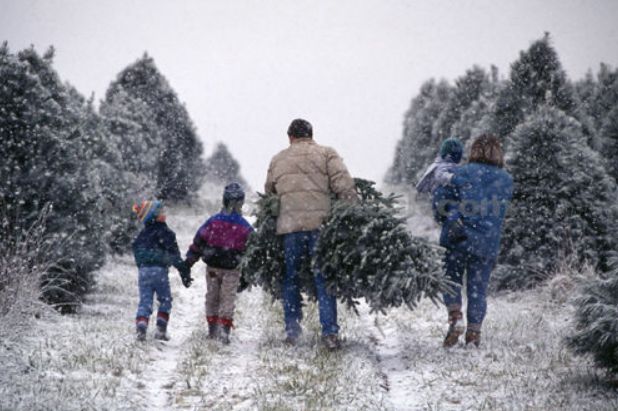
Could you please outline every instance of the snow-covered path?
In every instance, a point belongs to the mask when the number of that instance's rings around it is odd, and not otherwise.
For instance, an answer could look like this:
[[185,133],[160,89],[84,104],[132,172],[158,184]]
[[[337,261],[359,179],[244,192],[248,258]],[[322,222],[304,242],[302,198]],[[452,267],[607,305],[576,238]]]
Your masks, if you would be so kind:
[[178,366],[178,360],[182,357],[184,348],[187,344],[192,334],[203,318],[203,314],[199,309],[199,302],[203,297],[203,285],[198,281],[191,288],[180,290],[178,286],[174,289],[181,291],[175,293],[173,315],[170,319],[170,340],[165,342],[148,339],[148,358],[149,366],[143,371],[138,384],[144,387],[144,396],[150,400],[150,410],[169,410],[173,399],[173,388],[178,384],[182,384],[182,377],[179,373]]
[[[0,363],[4,364],[0,379],[0,410],[300,410],[429,410],[526,409],[607,410],[618,409],[618,393],[604,387],[597,373],[585,361],[573,357],[560,342],[568,330],[570,308],[551,287],[491,298],[481,349],[468,349],[462,346],[445,351],[441,346],[445,325],[444,309],[424,300],[414,312],[404,308],[391,310],[387,316],[370,314],[363,305],[358,316],[341,307],[339,311],[343,348],[332,354],[319,345],[319,323],[315,304],[309,303],[305,309],[304,334],[296,348],[284,345],[281,304],[256,289],[239,294],[232,341],[228,347],[207,339],[204,317],[204,264],[194,266],[192,288],[184,289],[174,268],[170,274],[174,302],[169,328],[171,340],[163,343],[152,340],[152,329],[146,343],[135,342],[133,320],[137,303],[136,270],[131,256],[112,258],[97,274],[98,282],[78,315],[62,316],[50,311],[33,321],[27,336],[0,341]],[[169,221],[184,252],[204,215],[188,209],[170,211]]]

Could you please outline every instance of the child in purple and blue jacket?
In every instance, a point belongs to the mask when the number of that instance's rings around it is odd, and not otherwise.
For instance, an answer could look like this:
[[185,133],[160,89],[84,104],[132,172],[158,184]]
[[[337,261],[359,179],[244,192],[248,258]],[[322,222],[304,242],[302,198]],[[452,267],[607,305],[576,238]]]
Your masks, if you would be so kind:
[[223,207],[222,211],[208,219],[198,230],[192,244],[187,252],[185,261],[190,268],[201,258],[207,264],[206,275],[207,289],[205,306],[210,338],[218,337],[223,343],[228,344],[230,331],[233,326],[233,318],[237,290],[240,282],[240,273],[238,267],[248,239],[253,230],[252,226],[242,217],[242,207],[244,203],[245,194],[241,186],[237,183],[231,183],[225,187],[223,197]]

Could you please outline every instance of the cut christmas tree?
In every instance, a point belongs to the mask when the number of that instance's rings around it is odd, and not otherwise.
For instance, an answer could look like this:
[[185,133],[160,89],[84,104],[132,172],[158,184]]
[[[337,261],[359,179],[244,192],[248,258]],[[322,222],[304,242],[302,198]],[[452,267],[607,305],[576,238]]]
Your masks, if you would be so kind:
[[[355,204],[334,200],[331,214],[321,229],[314,261],[307,261],[299,277],[301,290],[311,298],[315,298],[311,266],[319,269],[325,276],[328,289],[349,307],[354,308],[363,297],[374,311],[382,311],[405,304],[412,310],[423,296],[436,301],[448,286],[441,269],[441,251],[424,239],[412,237],[406,229],[405,220],[397,216],[396,197],[392,195],[385,197],[373,187],[375,183],[360,179],[355,179],[360,201]],[[278,204],[277,196],[262,196],[258,204],[256,234],[251,238],[242,266],[243,275],[249,283],[261,286],[276,299],[281,298],[281,286],[285,270],[283,247],[275,229]]]

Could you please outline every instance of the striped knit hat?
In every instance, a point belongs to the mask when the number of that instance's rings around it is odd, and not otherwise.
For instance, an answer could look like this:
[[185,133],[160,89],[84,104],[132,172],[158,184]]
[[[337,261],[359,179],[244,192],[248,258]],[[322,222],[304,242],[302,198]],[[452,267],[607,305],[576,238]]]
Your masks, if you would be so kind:
[[140,205],[134,204],[132,209],[135,214],[140,221],[144,223],[148,223],[149,222],[158,216],[161,211],[163,206],[162,202],[158,200],[154,200],[150,201],[145,199]]

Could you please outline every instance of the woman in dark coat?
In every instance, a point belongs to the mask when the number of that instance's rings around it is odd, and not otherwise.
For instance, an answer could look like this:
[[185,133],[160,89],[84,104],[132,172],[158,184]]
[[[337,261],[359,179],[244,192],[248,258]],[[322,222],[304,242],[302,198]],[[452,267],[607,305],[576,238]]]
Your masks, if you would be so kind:
[[482,323],[486,313],[486,293],[491,273],[496,263],[500,245],[501,229],[507,207],[512,197],[512,177],[504,169],[504,156],[499,139],[492,135],[482,135],[474,140],[470,150],[469,163],[455,169],[450,185],[438,187],[433,194],[433,207],[435,219],[442,225],[440,244],[446,248],[445,264],[446,276],[457,285],[452,293],[444,294],[444,301],[447,307],[449,328],[444,343],[445,348],[456,345],[460,335],[464,333],[461,290],[466,273],[467,299],[467,325],[465,343],[479,346]]

